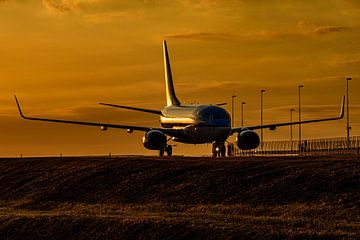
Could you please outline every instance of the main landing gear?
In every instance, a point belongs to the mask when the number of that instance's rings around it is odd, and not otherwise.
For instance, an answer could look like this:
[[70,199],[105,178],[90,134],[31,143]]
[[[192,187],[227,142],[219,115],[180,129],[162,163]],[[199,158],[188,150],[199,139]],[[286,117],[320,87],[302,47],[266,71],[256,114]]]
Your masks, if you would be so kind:
[[212,156],[215,157],[225,157],[226,153],[226,150],[224,142],[214,142],[212,145]]
[[167,146],[160,150],[159,152],[159,156],[163,156],[166,151],[167,155],[168,156],[172,156],[172,147],[171,145],[167,145]]

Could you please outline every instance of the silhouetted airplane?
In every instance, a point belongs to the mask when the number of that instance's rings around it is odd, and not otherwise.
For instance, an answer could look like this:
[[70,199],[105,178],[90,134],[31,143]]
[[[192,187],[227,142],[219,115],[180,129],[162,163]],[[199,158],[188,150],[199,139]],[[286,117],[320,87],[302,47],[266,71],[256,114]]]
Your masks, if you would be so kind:
[[237,132],[237,146],[241,149],[248,150],[258,148],[260,141],[258,134],[253,130],[269,128],[274,131],[276,127],[325,121],[341,119],[344,115],[344,100],[343,98],[340,116],[336,117],[302,121],[249,126],[245,127],[232,128],[230,124],[230,114],[225,110],[219,106],[224,104],[206,105],[182,105],[175,93],[166,41],[163,41],[163,48],[165,72],[166,95],[167,105],[161,111],[111,104],[99,103],[103,105],[131,110],[140,111],[160,116],[160,122],[162,127],[156,128],[140,126],[136,126],[112,124],[93,122],[88,122],[29,117],[24,116],[21,110],[18,100],[15,95],[16,101],[21,117],[31,120],[84,125],[93,126],[99,126],[103,130],[107,130],[107,128],[116,128],[125,129],[130,133],[134,131],[144,131],[143,144],[145,148],[152,150],[158,150],[161,157],[165,151],[168,155],[172,155],[172,146],[168,144],[169,140],[185,143],[196,144],[212,143],[212,152],[213,156],[225,156],[225,142],[229,136]]

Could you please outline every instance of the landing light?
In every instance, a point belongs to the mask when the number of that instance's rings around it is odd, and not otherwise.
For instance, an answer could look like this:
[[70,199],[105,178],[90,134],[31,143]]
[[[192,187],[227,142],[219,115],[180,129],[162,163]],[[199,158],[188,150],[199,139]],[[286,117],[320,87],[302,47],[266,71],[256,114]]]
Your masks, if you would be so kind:
[[127,129],[127,131],[126,129],[127,133],[132,133],[133,131],[133,129]]
[[107,129],[107,126],[101,126],[101,130],[104,131],[108,130]]
[[268,128],[271,130],[272,131],[276,130],[276,126],[272,126]]

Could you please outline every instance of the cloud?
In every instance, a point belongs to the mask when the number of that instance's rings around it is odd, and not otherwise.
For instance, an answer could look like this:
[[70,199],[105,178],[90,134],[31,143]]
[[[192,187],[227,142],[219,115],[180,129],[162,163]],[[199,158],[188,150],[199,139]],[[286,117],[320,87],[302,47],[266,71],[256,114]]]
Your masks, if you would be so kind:
[[258,41],[265,40],[274,40],[294,38],[299,36],[299,34],[295,33],[278,32],[274,31],[264,30],[260,30],[262,31],[257,31],[233,34],[233,33],[220,32],[202,31],[194,32],[176,33],[163,36],[168,39],[177,39],[200,40],[209,41],[220,40],[231,40],[235,41],[242,40]]
[[359,8],[360,6],[360,1],[358,0],[346,0],[346,2],[350,3],[352,7],[357,8]]
[[343,75],[334,75],[332,76],[326,76],[310,78],[304,79],[303,82],[305,83],[309,82],[310,83],[317,83],[322,84],[326,82],[328,83],[331,82],[337,82],[342,79],[344,79],[347,77]]
[[269,31],[265,30],[257,32],[252,32],[245,34],[241,35],[244,37],[260,38],[275,39],[283,39],[296,38],[314,36],[319,35],[325,35],[335,33],[341,33],[349,31],[353,29],[353,27],[345,26],[316,26],[310,23],[302,21],[299,21],[295,29],[292,30],[287,32]]
[[199,31],[180,33],[176,33],[165,35],[165,38],[170,39],[177,39],[200,40],[248,40],[252,41],[271,40],[278,40],[299,39],[304,37],[325,35],[333,33],[340,33],[349,31],[353,28],[345,26],[316,26],[312,24],[302,21],[300,21],[295,29],[291,31],[282,31],[284,32],[268,30],[252,31],[240,33],[235,33],[237,34],[223,32],[207,31]]
[[170,39],[183,39],[202,40],[210,40],[223,39],[227,39],[231,38],[231,35],[226,33],[214,32],[192,32],[188,33],[182,33],[165,35],[165,38]]
[[[49,12],[58,14],[74,12],[83,16],[85,20],[97,23],[109,22],[115,19],[141,19],[145,16],[161,9],[179,9],[179,11],[189,13],[193,12],[197,14],[204,11],[208,14],[219,14],[220,9],[230,9],[242,1],[234,1],[230,4],[228,1],[216,0],[178,0],[174,1],[166,0],[144,0],[140,1],[124,0],[42,0],[44,6]],[[243,32],[227,32],[205,29],[191,30],[187,32],[173,32],[164,36],[169,39],[177,39],[200,40],[206,41],[215,40],[239,40],[256,41],[277,40],[300,39],[304,37],[315,36],[323,36],[329,34],[346,32],[352,29],[348,26],[317,26],[311,23],[304,21],[299,21],[297,25],[291,29],[280,31],[269,29],[261,29],[253,31]],[[209,12],[208,9],[215,10]]]
[[340,33],[348,31],[352,29],[351,27],[347,26],[330,26],[332,25],[326,26],[317,26],[311,23],[304,21],[299,21],[297,25],[297,29],[303,34],[306,35],[323,35],[333,33]]
[[42,0],[44,7],[48,10],[52,12],[76,12],[90,14],[95,14],[107,12],[114,12],[121,11],[119,12],[128,11],[138,11],[142,7],[148,7],[155,6],[160,3],[155,0],[132,1],[130,0]]
[[61,13],[68,12],[75,10],[76,6],[75,2],[71,4],[66,1],[58,0],[43,0],[42,2],[44,7],[51,12]]
[[360,66],[360,55],[356,56],[354,56],[350,58],[345,59],[345,57],[334,59],[329,62],[329,65],[332,66],[342,67],[343,66]]
[[313,33],[317,34],[321,34],[336,33],[344,32],[350,30],[350,27],[338,26],[324,26],[322,27],[318,27],[313,30]]
[[[112,1],[104,0],[42,0],[43,6],[50,12],[56,13],[75,12],[79,12],[95,11],[95,13],[99,12],[104,11],[105,6],[109,6],[110,9],[113,6]],[[122,2],[124,1],[120,1],[118,2]]]
[[135,13],[131,13],[123,11],[115,11],[113,12],[108,12],[93,14],[87,14],[86,13],[85,18],[88,22],[97,23],[104,23],[113,21],[115,19],[132,19],[141,18],[141,14]]
[[229,2],[222,0],[177,0],[176,2],[183,6],[190,8],[190,7],[192,8],[196,7],[194,8],[212,7],[215,6],[223,5]]
[[250,84],[234,81],[212,81],[210,82],[209,82],[205,85],[201,83],[192,82],[190,83],[177,83],[177,87],[182,88],[186,91],[188,92],[205,91],[223,89],[224,92],[227,89],[233,90],[242,88],[250,86],[248,85]]
[[257,31],[245,33],[239,35],[241,38],[253,40],[276,39],[287,39],[300,36],[301,35],[295,32],[281,32],[266,30],[260,30],[262,31]]
[[137,1],[121,0],[117,1],[111,0],[43,0],[43,6],[49,13],[59,15],[57,14],[75,13],[82,17],[86,21],[93,23],[103,23],[110,22],[117,19],[142,19],[142,8],[147,2],[150,7],[149,1]]

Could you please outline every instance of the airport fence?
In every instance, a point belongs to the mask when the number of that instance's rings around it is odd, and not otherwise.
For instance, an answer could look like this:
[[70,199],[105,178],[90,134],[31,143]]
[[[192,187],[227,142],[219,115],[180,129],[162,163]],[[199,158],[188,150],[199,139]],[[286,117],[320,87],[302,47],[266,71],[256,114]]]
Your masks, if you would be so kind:
[[270,141],[261,143],[257,149],[249,150],[243,150],[235,148],[235,156],[256,155],[333,155],[342,154],[359,155],[360,151],[360,136],[353,136],[348,140],[344,137],[333,138],[315,139],[302,140],[300,144],[298,140],[290,141]]

